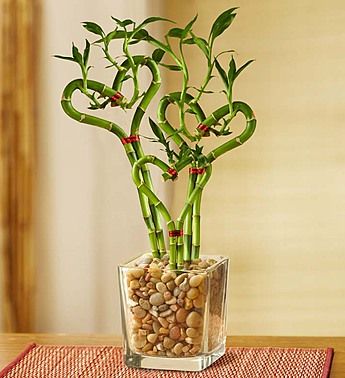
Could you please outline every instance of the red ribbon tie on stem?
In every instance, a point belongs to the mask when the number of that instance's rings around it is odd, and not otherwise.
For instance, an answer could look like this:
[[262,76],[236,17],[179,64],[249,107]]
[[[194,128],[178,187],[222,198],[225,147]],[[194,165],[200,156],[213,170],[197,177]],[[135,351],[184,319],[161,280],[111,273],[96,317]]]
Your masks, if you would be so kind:
[[197,128],[201,133],[201,134],[205,136],[209,136],[210,135],[209,130],[209,126],[206,125],[201,123],[201,124],[198,125]]
[[169,168],[167,171],[168,174],[171,175],[172,180],[175,180],[177,178],[178,174],[177,170],[173,168]]
[[111,106],[113,107],[118,106],[121,101],[123,97],[123,96],[120,92],[116,92],[110,99],[111,99]]
[[139,142],[140,140],[140,139],[139,135],[131,135],[128,137],[121,138],[121,141],[123,145],[129,144],[135,142]]
[[195,174],[200,175],[204,173],[205,173],[205,168],[190,168],[189,170],[189,174]]
[[169,237],[179,237],[183,236],[183,230],[172,230],[174,231],[169,231]]

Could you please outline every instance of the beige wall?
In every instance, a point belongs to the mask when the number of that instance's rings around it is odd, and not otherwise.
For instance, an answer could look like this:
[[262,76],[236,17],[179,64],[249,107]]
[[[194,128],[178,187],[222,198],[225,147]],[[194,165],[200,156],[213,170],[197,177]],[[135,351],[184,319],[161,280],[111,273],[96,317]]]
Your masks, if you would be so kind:
[[[82,47],[86,36],[94,40],[81,26],[82,21],[95,21],[110,29],[114,25],[110,17],[142,19],[151,14],[151,6],[159,7],[158,1],[130,1],[120,0],[116,2],[71,0],[58,1],[44,0],[43,5],[43,41],[41,59],[41,96],[40,127],[38,159],[40,165],[37,173],[39,190],[36,223],[37,277],[37,332],[109,332],[120,334],[121,328],[116,275],[117,265],[147,250],[148,246],[145,228],[139,209],[136,192],[130,176],[130,168],[122,147],[115,137],[103,130],[76,123],[65,115],[60,106],[61,93],[67,83],[80,75],[77,65],[52,58],[53,54],[70,54],[71,41]],[[106,64],[100,54],[92,57],[92,62],[100,71],[93,70],[91,77],[109,84],[113,83],[111,73],[102,69]],[[126,128],[130,118],[113,109],[103,113],[104,118],[115,119]],[[142,82],[147,83],[147,75]],[[163,197],[165,191],[159,189]]]
[[[273,0],[251,1],[176,1],[169,2],[169,16],[180,20],[183,26],[198,11],[199,19],[195,30],[205,37],[212,22],[221,11],[233,6],[239,6],[238,16],[230,31],[219,39],[219,49],[236,49],[239,64],[254,57],[257,61],[242,74],[235,88],[235,98],[246,101],[254,108],[258,121],[256,135],[244,146],[231,152],[214,163],[213,177],[204,193],[202,215],[202,250],[223,253],[231,257],[230,323],[229,329],[230,334],[304,335],[345,335],[345,260],[344,256],[345,236],[345,152],[344,148],[345,84],[345,3],[341,1],[305,0],[279,1]],[[181,208],[185,190],[185,180],[179,180],[175,191],[174,204],[175,212]],[[189,54],[193,79],[200,78],[205,69],[195,55]],[[205,110],[209,114],[224,101],[218,97],[205,103]],[[207,148],[221,141],[206,140]],[[169,89],[177,89],[172,78]],[[235,130],[244,122],[238,120]]]

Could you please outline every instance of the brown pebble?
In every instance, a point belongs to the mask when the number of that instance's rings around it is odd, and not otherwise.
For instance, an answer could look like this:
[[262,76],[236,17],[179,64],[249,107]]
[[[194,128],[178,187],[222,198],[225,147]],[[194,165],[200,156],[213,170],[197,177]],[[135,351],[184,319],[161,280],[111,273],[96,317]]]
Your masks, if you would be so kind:
[[130,272],[133,277],[138,279],[142,276],[143,276],[145,272],[144,269],[138,268],[136,269],[131,269],[131,271]]
[[169,273],[164,273],[161,277],[161,281],[164,283],[166,283],[171,280],[171,274]]
[[201,315],[197,312],[193,311],[194,312],[189,313],[186,319],[186,323],[188,327],[195,328],[201,327],[203,323],[203,319]]
[[199,290],[197,288],[193,287],[194,288],[189,289],[187,293],[187,297],[192,300],[197,298],[199,295]]
[[163,345],[166,349],[170,349],[173,348],[174,344],[175,346],[175,341],[168,337],[165,337],[163,341]]
[[193,328],[187,328],[186,331],[187,336],[193,338],[198,336],[199,335],[199,331],[197,329]]
[[153,345],[151,343],[147,343],[142,349],[142,352],[148,352],[148,351],[153,349]]
[[188,280],[186,277],[185,279],[179,286],[179,287],[183,292],[187,292],[190,288],[190,286],[188,282]]
[[140,286],[139,281],[135,279],[134,281],[133,279],[130,283],[130,288],[134,290],[138,289]]
[[159,331],[159,334],[167,336],[169,334],[169,330],[166,328],[161,327]]
[[172,297],[173,299],[172,293],[169,291],[167,291],[163,293],[164,300],[167,301],[169,301]]
[[203,295],[199,295],[196,299],[193,300],[193,304],[195,308],[203,308],[204,306],[204,297]]
[[157,342],[158,334],[156,333],[152,333],[148,335],[147,334],[147,339],[150,343],[155,344],[156,340]]
[[144,347],[146,343],[146,336],[144,336],[134,335],[132,341],[133,339],[133,343],[135,347],[139,349]]
[[181,323],[185,322],[187,317],[188,313],[184,308],[179,308],[181,309],[177,310],[176,315],[176,321],[180,323]]
[[163,317],[158,317],[158,319],[159,323],[163,326],[161,327],[167,328],[169,324],[167,320]]
[[170,309],[174,312],[176,312],[177,311],[179,307],[175,304],[174,304],[170,306]]
[[174,290],[176,285],[175,284],[174,280],[172,280],[168,282],[167,281],[166,285],[169,290],[172,291]]
[[182,352],[182,350],[184,346],[182,343],[179,343],[175,344],[175,345],[172,351],[174,351],[172,352],[179,356]]
[[185,279],[186,277],[187,279],[188,275],[187,273],[184,273],[178,276],[177,277],[175,280],[176,287],[177,286],[179,286]]
[[179,339],[181,335],[180,328],[178,326],[174,326],[170,329],[169,336],[172,340],[177,340]]
[[171,309],[167,309],[167,310],[160,313],[160,317],[166,318],[168,316],[172,314],[172,310]]
[[140,298],[139,300],[139,304],[144,310],[148,310],[152,307],[151,306],[148,300]]
[[166,304],[171,305],[176,304],[177,300],[176,297],[172,297],[170,300],[166,300]]
[[189,310],[193,308],[193,303],[191,299],[187,298],[186,297],[185,302],[184,308],[187,310]]
[[153,329],[155,333],[159,333],[158,332],[161,327],[161,324],[157,321],[154,321],[152,325]]
[[172,314],[166,317],[166,320],[171,324],[175,324],[176,322],[176,317],[174,313],[172,313]]
[[143,318],[145,317],[147,312],[145,311],[147,310],[145,310],[139,306],[136,306],[132,308],[133,314],[138,318]]

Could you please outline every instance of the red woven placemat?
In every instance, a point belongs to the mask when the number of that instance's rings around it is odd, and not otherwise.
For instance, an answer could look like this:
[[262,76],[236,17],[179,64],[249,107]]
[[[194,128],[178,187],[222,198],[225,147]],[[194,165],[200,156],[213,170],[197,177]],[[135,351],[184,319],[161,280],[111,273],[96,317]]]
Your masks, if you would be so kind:
[[207,369],[201,372],[186,372],[133,369],[125,366],[122,359],[122,348],[111,346],[55,346],[31,344],[9,365],[0,374],[0,378],[112,378],[212,378],[216,377],[237,378],[295,378],[299,377],[308,378],[328,378],[334,349],[268,348],[229,348],[224,356]]

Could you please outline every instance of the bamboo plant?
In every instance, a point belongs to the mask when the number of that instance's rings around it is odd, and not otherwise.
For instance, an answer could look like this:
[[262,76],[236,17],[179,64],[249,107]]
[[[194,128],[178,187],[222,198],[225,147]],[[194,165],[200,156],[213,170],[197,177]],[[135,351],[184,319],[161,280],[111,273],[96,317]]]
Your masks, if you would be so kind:
[[[73,43],[71,56],[56,55],[56,57],[77,63],[81,70],[81,78],[71,81],[64,89],[61,104],[66,114],[78,122],[103,128],[116,135],[122,144],[132,169],[132,177],[137,189],[142,214],[148,233],[152,255],[158,259],[169,252],[169,264],[171,269],[181,268],[193,260],[199,258],[200,248],[200,210],[203,191],[211,176],[213,162],[223,154],[241,145],[251,137],[255,129],[256,121],[253,111],[246,103],[233,100],[233,85],[239,75],[253,60],[249,61],[238,68],[231,50],[215,55],[214,46],[216,39],[228,29],[236,15],[236,8],[231,8],[222,13],[213,24],[207,39],[197,36],[193,30],[197,17],[193,18],[184,28],[174,27],[169,30],[162,40],[155,38],[147,29],[151,23],[162,22],[171,23],[172,21],[159,17],[150,17],[138,24],[130,19],[120,20],[112,16],[114,27],[108,34],[95,22],[84,22],[82,26],[96,38],[91,44],[87,39],[82,53]],[[189,176],[186,200],[179,217],[174,220],[166,206],[155,193],[150,172],[150,165],[160,168],[164,180],[175,180],[182,169],[189,168]],[[133,115],[130,127],[126,129],[111,121],[79,111],[73,106],[72,97],[75,92],[79,92],[88,98],[90,104],[88,109],[95,112],[111,106],[123,111],[132,110]],[[167,94],[159,101],[156,121],[146,116],[146,111],[159,90],[161,83],[161,70],[178,71],[181,75],[181,91]],[[112,86],[89,79],[90,68],[89,61],[90,50],[99,47],[108,63],[107,67],[115,71]],[[199,87],[191,87],[188,66],[185,56],[185,49],[187,45],[200,50],[206,62],[206,75]],[[216,76],[221,80],[223,92],[226,98],[225,104],[207,116],[201,107],[200,101],[203,96],[210,95],[209,82]],[[140,129],[142,125],[148,123],[154,135],[150,139],[161,144],[166,152],[166,162],[154,155],[146,155],[142,146]],[[231,134],[230,123],[239,113],[245,116],[246,125],[241,134],[235,137],[225,138]],[[202,144],[203,138],[211,136],[227,140],[210,152],[204,155]],[[131,46],[144,43],[153,46],[153,51],[151,56],[133,54]],[[139,73],[145,66],[150,70],[152,77],[149,87],[143,90],[140,85]],[[178,109],[179,125],[174,127],[167,118],[167,110],[171,105]],[[110,47],[114,41],[120,41],[122,45],[122,55],[115,57],[111,54]],[[133,89],[130,99],[122,95],[122,87],[131,81]],[[187,127],[187,113],[193,114],[196,120],[193,133]],[[228,54],[228,67],[224,68],[219,59],[222,54]],[[163,224],[166,225],[169,242],[168,251]]]

